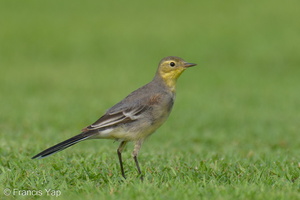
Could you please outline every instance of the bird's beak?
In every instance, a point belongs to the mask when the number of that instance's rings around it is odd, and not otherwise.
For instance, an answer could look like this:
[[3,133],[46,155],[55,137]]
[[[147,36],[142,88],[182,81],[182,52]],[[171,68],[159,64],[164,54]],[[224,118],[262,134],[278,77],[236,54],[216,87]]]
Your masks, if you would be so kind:
[[196,65],[198,64],[192,63],[186,63],[188,62],[184,63],[184,67],[186,68],[191,67]]

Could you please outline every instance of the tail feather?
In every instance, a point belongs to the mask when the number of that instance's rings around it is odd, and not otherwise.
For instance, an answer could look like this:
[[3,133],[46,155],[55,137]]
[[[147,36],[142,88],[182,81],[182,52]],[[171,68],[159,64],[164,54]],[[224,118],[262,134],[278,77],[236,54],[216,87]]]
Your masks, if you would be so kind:
[[82,133],[75,136],[62,142],[55,145],[43,151],[32,157],[32,159],[38,158],[39,159],[44,158],[58,152],[63,150],[79,142],[87,139],[91,137],[92,136],[94,131],[89,131],[91,132]]

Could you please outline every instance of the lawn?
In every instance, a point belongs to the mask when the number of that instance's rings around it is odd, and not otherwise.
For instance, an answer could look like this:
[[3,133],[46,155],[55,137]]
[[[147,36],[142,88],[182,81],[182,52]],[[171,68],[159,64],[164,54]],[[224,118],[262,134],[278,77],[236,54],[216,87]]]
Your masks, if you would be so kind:
[[[134,1],[119,2],[105,1],[43,1],[31,0],[26,2],[8,1],[0,3],[0,135],[0,199],[220,199],[300,199],[300,55],[299,2],[294,0],[286,2],[261,0],[247,1],[150,1],[146,2]],[[122,179],[116,151],[119,142],[107,140],[94,140],[86,141],[45,159],[31,160],[32,156],[53,145],[79,133],[81,129],[97,120],[106,110],[134,90],[151,80],[155,73],[157,65],[161,58],[171,55],[179,56],[198,65],[187,70],[178,81],[176,102],[168,121],[145,142],[138,157],[145,180],[141,183],[131,155],[133,144],[128,145],[124,153],[124,164],[127,180]]]

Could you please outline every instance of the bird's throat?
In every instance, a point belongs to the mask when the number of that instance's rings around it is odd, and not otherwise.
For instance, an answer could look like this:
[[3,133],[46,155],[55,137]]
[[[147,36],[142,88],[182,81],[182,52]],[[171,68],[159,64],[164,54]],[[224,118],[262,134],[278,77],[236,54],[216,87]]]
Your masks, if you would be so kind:
[[161,75],[163,81],[167,87],[169,87],[172,92],[175,92],[176,88],[176,83],[178,78],[181,74],[183,72],[179,72],[173,73],[174,72],[170,72],[168,73],[160,74],[160,77]]

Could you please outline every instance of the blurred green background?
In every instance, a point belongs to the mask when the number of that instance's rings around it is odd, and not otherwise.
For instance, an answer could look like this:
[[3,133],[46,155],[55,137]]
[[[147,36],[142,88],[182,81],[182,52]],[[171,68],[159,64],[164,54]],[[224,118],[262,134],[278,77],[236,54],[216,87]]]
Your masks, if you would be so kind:
[[[0,147],[3,168],[9,168],[9,162],[22,159],[26,162],[33,162],[27,159],[47,147],[76,134],[84,127],[95,121],[108,108],[119,101],[130,92],[151,80],[161,58],[172,55],[181,57],[199,65],[186,71],[179,79],[175,106],[169,120],[141,149],[141,166],[145,169],[146,158],[161,155],[172,160],[168,155],[186,154],[193,155],[192,159],[206,160],[214,155],[233,156],[238,160],[253,157],[258,159],[271,158],[276,162],[285,161],[294,171],[294,179],[298,179],[299,173],[298,169],[300,141],[299,137],[300,123],[300,24],[299,1],[270,1],[266,0],[242,1],[233,0],[227,1],[216,0],[212,1],[98,1],[94,0],[82,1],[39,1],[35,0],[21,1],[0,1]],[[109,156],[115,156],[117,145],[109,141],[92,141],[81,144],[81,146],[60,154],[61,158],[76,152],[86,155],[90,152],[99,155],[103,152],[109,152]],[[164,160],[159,159],[156,165],[163,165]]]

